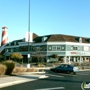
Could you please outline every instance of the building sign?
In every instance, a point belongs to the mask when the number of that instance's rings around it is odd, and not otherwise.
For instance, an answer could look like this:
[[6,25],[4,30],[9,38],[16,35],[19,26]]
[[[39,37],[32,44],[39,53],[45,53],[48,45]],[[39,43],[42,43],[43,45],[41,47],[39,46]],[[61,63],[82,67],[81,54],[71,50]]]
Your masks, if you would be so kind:
[[71,54],[78,54],[75,52],[71,52]]

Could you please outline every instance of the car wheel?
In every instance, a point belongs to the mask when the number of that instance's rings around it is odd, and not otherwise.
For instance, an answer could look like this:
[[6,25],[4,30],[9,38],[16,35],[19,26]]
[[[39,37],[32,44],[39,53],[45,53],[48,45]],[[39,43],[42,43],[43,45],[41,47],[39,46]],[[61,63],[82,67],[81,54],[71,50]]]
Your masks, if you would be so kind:
[[55,72],[58,72],[56,69]]
[[68,71],[66,72],[69,74],[72,72]]
[[72,75],[76,74],[76,72],[72,72],[69,74],[74,74]]
[[73,74],[76,74],[76,72],[73,72]]

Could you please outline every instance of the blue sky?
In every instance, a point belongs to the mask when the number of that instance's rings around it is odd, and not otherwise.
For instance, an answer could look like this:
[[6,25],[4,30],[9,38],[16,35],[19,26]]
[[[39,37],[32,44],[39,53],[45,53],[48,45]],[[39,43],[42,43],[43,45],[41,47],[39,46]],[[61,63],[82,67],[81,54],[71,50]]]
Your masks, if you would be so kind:
[[[30,0],[30,31],[35,33],[41,36],[43,35],[54,34],[62,34],[73,35],[77,36],[90,37],[90,0]],[[25,34],[28,30],[28,0],[0,0],[0,26],[1,30],[0,31],[0,36],[2,32],[2,26],[6,26],[8,27],[8,31],[9,41],[11,41],[23,38],[25,37]]]

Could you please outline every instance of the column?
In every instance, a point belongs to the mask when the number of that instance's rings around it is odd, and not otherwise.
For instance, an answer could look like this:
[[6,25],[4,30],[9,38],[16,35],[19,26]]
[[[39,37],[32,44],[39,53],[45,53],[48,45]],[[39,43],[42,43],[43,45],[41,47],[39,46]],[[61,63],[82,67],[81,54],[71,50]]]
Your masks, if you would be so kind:
[[64,62],[65,64],[66,62],[67,56],[66,58],[66,56],[63,58]]
[[70,57],[70,55],[68,59],[70,61],[67,63],[71,64]]

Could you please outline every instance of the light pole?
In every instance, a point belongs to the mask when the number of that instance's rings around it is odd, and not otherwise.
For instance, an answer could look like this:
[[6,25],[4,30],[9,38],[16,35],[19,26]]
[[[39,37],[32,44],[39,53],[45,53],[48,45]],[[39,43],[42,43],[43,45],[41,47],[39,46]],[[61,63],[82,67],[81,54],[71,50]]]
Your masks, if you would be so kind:
[[29,9],[28,14],[28,63],[27,68],[30,68],[30,63],[29,65],[30,57],[30,0],[29,1],[29,6],[28,11]]

